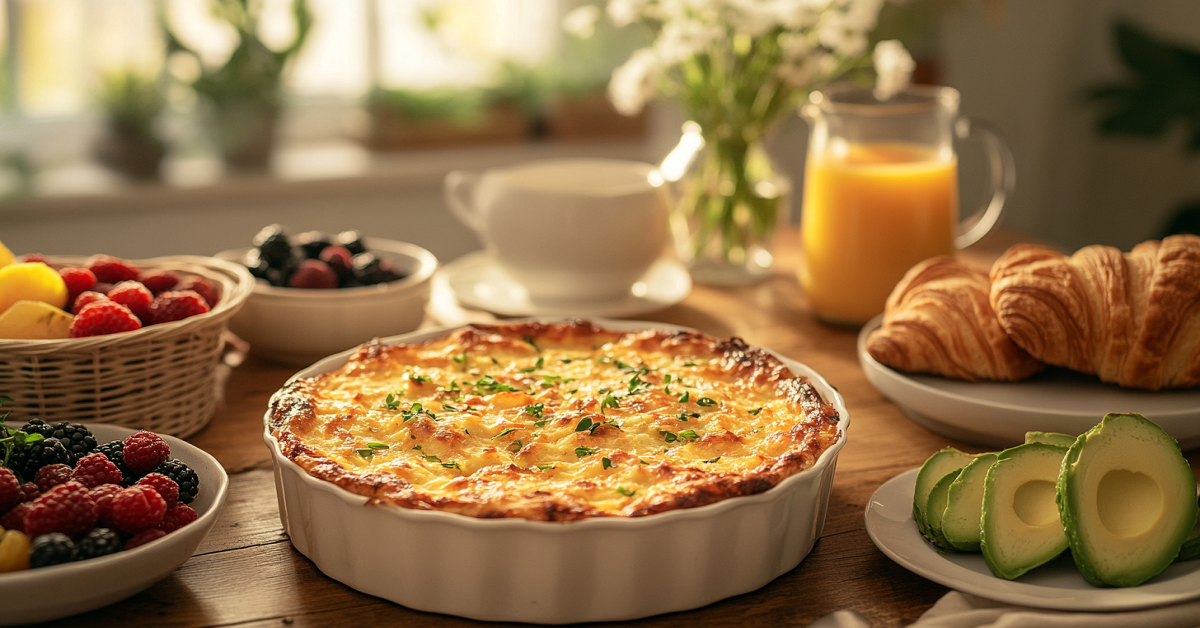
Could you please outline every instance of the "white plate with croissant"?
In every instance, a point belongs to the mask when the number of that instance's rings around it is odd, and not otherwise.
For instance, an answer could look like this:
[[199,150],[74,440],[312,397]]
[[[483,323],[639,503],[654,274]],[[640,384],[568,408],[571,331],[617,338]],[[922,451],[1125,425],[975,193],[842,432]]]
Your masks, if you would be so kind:
[[994,448],[1021,444],[1026,431],[1084,432],[1108,412],[1138,412],[1159,424],[1187,450],[1200,447],[1200,272],[1200,236],[1172,236],[1161,241],[1144,242],[1127,254],[1106,246],[1089,246],[1069,257],[1035,245],[1016,245],[998,259],[989,272],[948,257],[929,259],[912,268],[890,294],[884,314],[864,326],[858,338],[859,361],[869,381],[916,423],[951,438]]

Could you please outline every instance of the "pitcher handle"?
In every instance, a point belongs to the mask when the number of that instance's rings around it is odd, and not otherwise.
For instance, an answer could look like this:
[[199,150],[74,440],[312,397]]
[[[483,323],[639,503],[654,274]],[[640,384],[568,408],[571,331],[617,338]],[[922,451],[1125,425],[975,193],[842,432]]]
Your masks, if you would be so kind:
[[456,170],[447,173],[444,183],[444,198],[451,211],[462,223],[478,233],[483,233],[483,223],[481,218],[474,209],[474,197],[476,189],[482,177],[482,173]]
[[990,201],[977,212],[960,223],[959,233],[955,238],[955,244],[958,249],[966,248],[983,238],[998,223],[1007,200],[1011,195],[1015,185],[1015,162],[1009,147],[997,130],[989,123],[964,116],[958,119],[955,124],[955,135],[963,140],[978,133],[988,155],[992,194]]

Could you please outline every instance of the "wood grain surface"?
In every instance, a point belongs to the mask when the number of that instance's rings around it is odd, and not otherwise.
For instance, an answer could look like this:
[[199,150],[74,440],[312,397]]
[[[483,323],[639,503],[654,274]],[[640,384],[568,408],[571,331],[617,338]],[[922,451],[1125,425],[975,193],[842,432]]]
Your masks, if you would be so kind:
[[[813,318],[794,274],[798,259],[796,232],[783,235],[777,272],[757,285],[739,288],[697,287],[685,302],[642,318],[694,327],[717,336],[740,336],[751,344],[768,348],[810,365],[843,393],[852,418],[848,444],[840,454],[824,529],[812,552],[798,567],[759,590],[694,610],[625,623],[650,627],[699,626],[804,626],[838,609],[853,609],[878,628],[904,625],[915,620],[948,589],[908,572],[877,550],[864,530],[864,507],[872,493],[888,478],[918,465],[933,452],[949,444],[974,453],[985,449],[945,439],[910,422],[866,381],[855,356],[856,329],[823,325]],[[229,498],[219,522],[192,559],[166,579],[124,602],[46,625],[59,627],[352,626],[452,627],[478,625],[476,621],[415,611],[360,593],[323,575],[310,561],[293,549],[280,523],[268,451],[262,440],[262,418],[269,397],[295,370],[251,358],[235,368],[228,382],[225,404],[208,427],[189,440],[217,457],[231,475]],[[966,252],[965,256],[987,264],[1017,239],[1011,232],[1001,232]],[[1200,459],[1194,452],[1189,458],[1195,468]]]

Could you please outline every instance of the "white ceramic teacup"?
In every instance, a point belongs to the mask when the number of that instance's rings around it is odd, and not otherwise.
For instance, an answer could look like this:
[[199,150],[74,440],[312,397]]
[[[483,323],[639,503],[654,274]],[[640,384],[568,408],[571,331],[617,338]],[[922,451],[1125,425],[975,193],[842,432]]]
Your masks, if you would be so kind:
[[669,200],[661,174],[649,163],[611,159],[560,159],[529,162],[506,168],[475,172],[453,171],[445,179],[445,195],[448,206],[461,221],[476,231],[499,266],[528,290],[531,301],[549,304],[612,300],[625,297],[667,247]]

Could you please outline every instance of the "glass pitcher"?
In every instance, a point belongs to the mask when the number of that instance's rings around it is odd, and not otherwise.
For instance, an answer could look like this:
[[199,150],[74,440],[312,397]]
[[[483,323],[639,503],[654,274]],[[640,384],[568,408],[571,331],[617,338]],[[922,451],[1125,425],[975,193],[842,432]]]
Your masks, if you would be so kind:
[[[801,112],[811,125],[804,184],[801,229],[804,257],[798,275],[817,317],[828,322],[861,325],[882,312],[888,295],[909,268],[928,257],[950,254],[983,238],[997,222],[1016,181],[1012,155],[1002,138],[986,124],[958,115],[960,96],[955,88],[915,85],[885,101],[878,100],[871,90],[843,84],[812,94]],[[989,156],[992,194],[982,209],[967,220],[959,222],[957,158],[953,140],[979,135]]]

